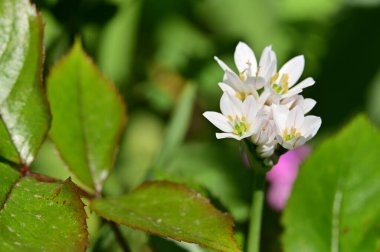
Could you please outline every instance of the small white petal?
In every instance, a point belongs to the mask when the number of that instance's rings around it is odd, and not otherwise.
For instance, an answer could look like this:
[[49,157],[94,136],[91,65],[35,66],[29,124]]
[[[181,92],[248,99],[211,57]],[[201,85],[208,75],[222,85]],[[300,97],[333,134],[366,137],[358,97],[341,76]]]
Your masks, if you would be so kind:
[[269,97],[271,94],[270,90],[268,89],[264,89],[263,93],[260,96],[258,100],[258,106],[262,107],[267,101]]
[[214,58],[222,69],[224,70],[222,71],[229,71],[233,72],[230,67],[229,67],[221,60],[216,56],[214,56]]
[[276,138],[277,140],[280,145],[287,149],[291,149],[293,148],[291,144],[289,142],[285,142],[282,136],[278,134],[277,133]]
[[302,74],[304,69],[305,62],[304,55],[300,55],[293,58],[283,65],[283,66],[279,71],[280,77],[284,74],[288,74],[289,79],[288,82],[288,86],[289,88],[293,86],[298,80]]
[[306,98],[305,100],[304,98],[302,105],[301,105],[303,109],[304,114],[305,114],[311,111],[316,104],[316,101],[315,100],[310,98]]
[[204,112],[203,115],[205,117],[213,124],[219,129],[225,132],[232,132],[233,130],[233,129],[227,118],[221,114],[220,113],[208,111],[209,112]]
[[259,65],[261,68],[269,64],[270,64],[270,59],[271,55],[270,54],[272,50],[272,46],[270,44],[269,46],[265,47],[262,53],[260,58]]
[[274,68],[273,72],[274,70],[273,74],[277,72],[277,59],[276,55],[274,51],[271,51],[270,55],[272,64],[274,64]]
[[221,82],[217,84],[219,85],[219,86],[223,92],[227,92],[231,94],[231,95],[235,95],[236,93],[236,92],[232,87],[227,84]]
[[238,135],[231,133],[216,133],[216,138],[218,139],[229,138],[233,138],[237,140],[241,140],[243,138],[238,136]]
[[243,115],[243,102],[237,98],[237,97],[227,92],[222,95],[224,95],[228,96],[229,102],[230,105],[233,110],[234,114],[233,115],[234,118],[235,116],[242,117]]
[[254,119],[257,113],[260,108],[259,108],[257,103],[253,96],[250,95],[246,97],[243,103],[243,114],[246,115],[247,120],[248,122],[252,122]]
[[249,66],[250,64],[250,68],[252,72],[252,73],[256,73],[257,69],[257,63],[256,58],[253,51],[252,50],[248,45],[242,42],[239,42],[235,50],[234,57],[235,63],[240,73],[244,72]]
[[275,141],[272,142],[264,145],[259,145],[257,148],[257,152],[259,153],[261,157],[270,157],[274,152],[276,148],[277,144],[277,142]]
[[307,78],[289,90],[286,94],[282,95],[282,98],[287,98],[297,94],[301,92],[305,88],[314,85],[315,82],[313,78],[309,77]]
[[229,93],[225,92],[222,96],[220,100],[220,109],[223,115],[226,116],[230,116],[234,117],[236,114],[236,113],[233,107],[233,103],[232,105],[231,102],[230,98],[227,94]]
[[301,130],[302,130],[302,133],[307,139],[308,140],[315,136],[320,127],[322,122],[320,117],[314,116],[306,116]]
[[286,124],[287,128],[293,128],[299,129],[302,127],[304,120],[304,114],[302,108],[299,106],[294,107],[289,113]]
[[245,82],[245,86],[246,85],[248,84],[253,86],[255,91],[259,89],[263,88],[266,83],[266,82],[265,78],[264,78],[260,76],[256,77],[257,76],[250,76],[250,78],[249,76]]
[[262,74],[261,74],[266,81],[269,82],[270,78],[276,73],[277,65],[277,64],[276,60],[272,60],[270,64],[266,70],[265,72],[264,70]]
[[[278,106],[277,105],[273,105],[271,106],[273,117],[273,119],[275,123],[277,131],[280,135],[285,130],[286,126],[287,119],[289,112],[288,108],[287,107],[282,105]],[[280,140],[279,141],[280,143]]]
[[231,86],[236,91],[242,91],[244,88],[244,84],[240,79],[234,72],[226,70],[223,82]]
[[298,137],[294,139],[293,138],[294,142],[293,144],[294,148],[295,148],[299,147],[305,144],[308,139],[303,136],[300,136]]

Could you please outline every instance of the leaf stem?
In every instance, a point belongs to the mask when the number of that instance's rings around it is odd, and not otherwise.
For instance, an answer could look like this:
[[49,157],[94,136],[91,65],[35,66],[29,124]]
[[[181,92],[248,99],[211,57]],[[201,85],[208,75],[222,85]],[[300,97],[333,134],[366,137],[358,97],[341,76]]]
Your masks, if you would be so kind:
[[131,252],[130,248],[129,247],[128,243],[124,237],[119,227],[116,223],[109,221],[109,223],[114,233],[116,239],[124,252]]

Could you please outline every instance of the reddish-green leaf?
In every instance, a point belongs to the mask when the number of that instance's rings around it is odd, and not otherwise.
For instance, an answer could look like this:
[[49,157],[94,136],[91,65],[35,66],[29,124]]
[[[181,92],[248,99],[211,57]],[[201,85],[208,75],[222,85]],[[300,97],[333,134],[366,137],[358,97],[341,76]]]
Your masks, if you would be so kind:
[[194,243],[220,251],[229,252],[236,252],[241,251],[233,237],[233,222],[231,218],[228,214],[222,213],[212,206],[208,199],[204,197],[199,193],[180,184],[164,181],[158,182],[147,182],[129,194],[124,196],[104,199],[96,199],[90,202],[90,208],[103,217],[112,221],[126,225],[132,228],[138,229],[165,237],[169,237],[176,240]]
[[86,222],[86,215],[84,210],[84,206],[78,195],[76,186],[69,180],[62,182],[53,182],[49,183],[39,181],[32,177],[20,177],[21,174],[9,167],[0,163],[0,176],[1,180],[0,187],[0,251],[84,251],[87,245],[88,237]]

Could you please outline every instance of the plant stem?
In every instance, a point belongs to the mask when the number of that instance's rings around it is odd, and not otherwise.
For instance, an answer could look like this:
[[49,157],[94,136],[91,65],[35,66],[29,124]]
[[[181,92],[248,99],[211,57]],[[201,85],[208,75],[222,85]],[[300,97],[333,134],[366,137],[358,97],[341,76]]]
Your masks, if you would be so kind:
[[254,182],[254,186],[251,205],[250,214],[249,231],[247,241],[248,239],[248,243],[247,252],[260,252],[260,239],[262,219],[262,215],[263,207],[265,192],[265,173],[255,171]]
[[251,142],[247,140],[243,142],[246,153],[251,167],[254,173],[253,190],[250,214],[249,230],[247,240],[247,252],[260,252],[261,223],[262,225],[262,215],[265,193],[265,180],[266,172],[271,168],[265,165],[263,160],[256,155],[255,147]]
[[113,222],[109,221],[109,223],[114,233],[116,239],[124,252],[131,252],[131,251],[128,244],[123,235],[120,229],[119,228],[118,224],[117,224]]

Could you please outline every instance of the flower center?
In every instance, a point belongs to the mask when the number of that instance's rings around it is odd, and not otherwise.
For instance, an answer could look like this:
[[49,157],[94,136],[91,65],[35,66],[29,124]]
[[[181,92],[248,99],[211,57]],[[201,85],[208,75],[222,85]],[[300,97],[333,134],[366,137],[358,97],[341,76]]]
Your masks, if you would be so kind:
[[275,82],[277,81],[279,77],[279,73],[276,73],[275,75],[271,77],[270,82],[271,85],[273,90],[277,93],[280,94],[286,94],[288,91],[288,85],[289,75],[284,73],[279,81],[280,82]]
[[287,127],[283,132],[283,137],[285,141],[290,141],[296,138],[301,136],[301,134],[296,128],[292,127],[290,131],[290,133]]
[[240,118],[241,117],[236,116],[235,121],[231,115],[228,115],[228,119],[233,123],[233,129],[234,127],[233,133],[237,135],[241,136],[246,132],[249,130],[251,124],[247,123],[246,121],[246,117],[244,116]]

